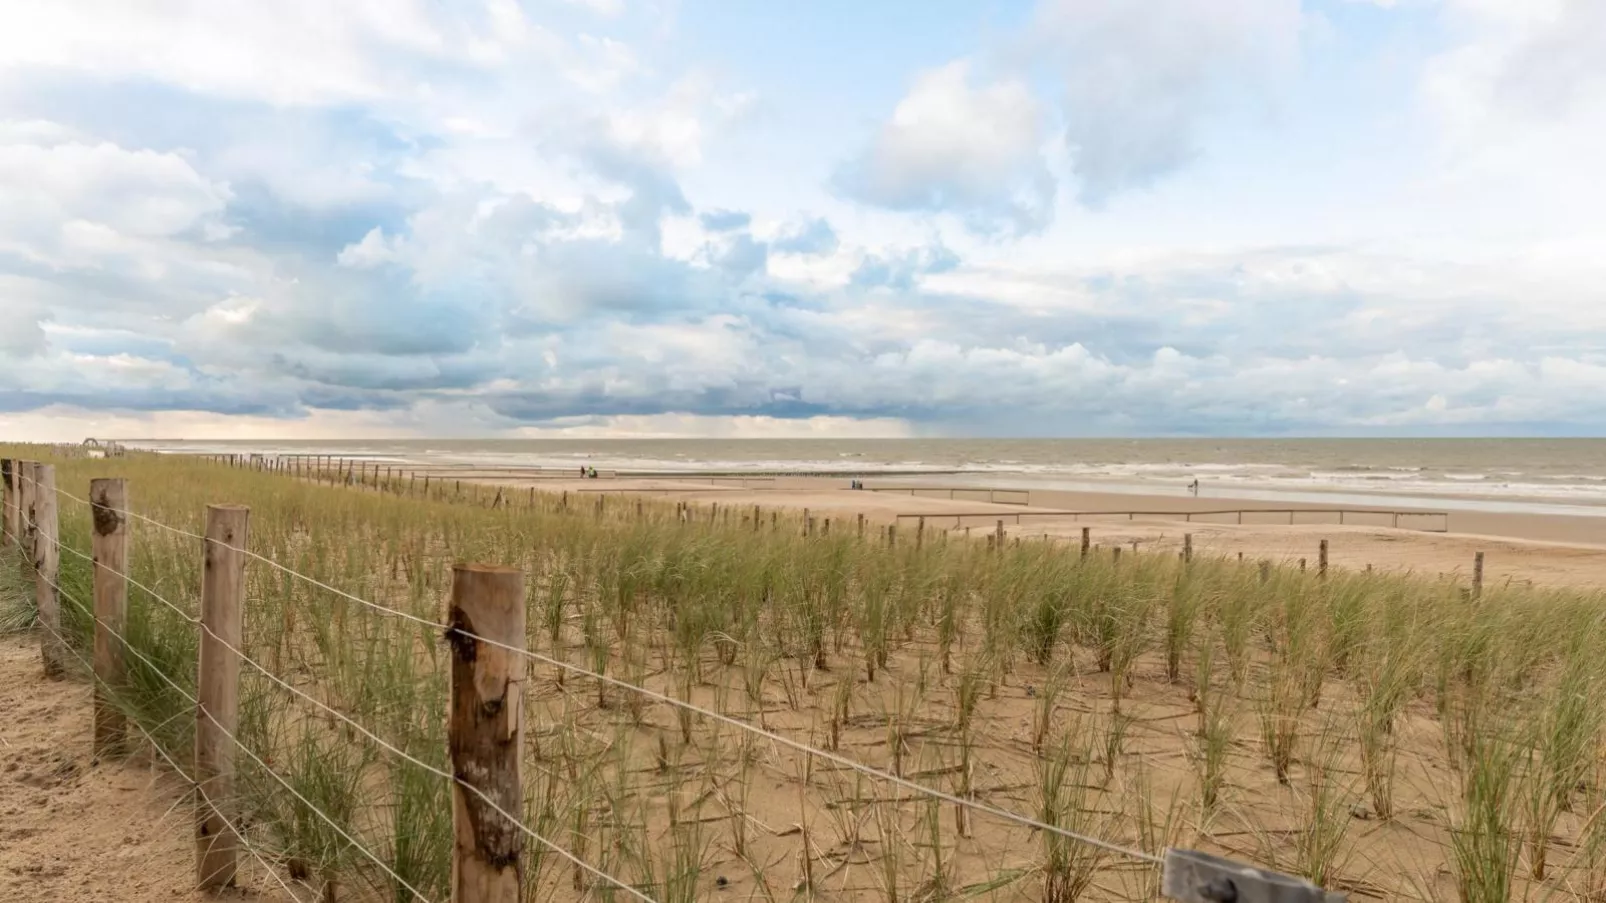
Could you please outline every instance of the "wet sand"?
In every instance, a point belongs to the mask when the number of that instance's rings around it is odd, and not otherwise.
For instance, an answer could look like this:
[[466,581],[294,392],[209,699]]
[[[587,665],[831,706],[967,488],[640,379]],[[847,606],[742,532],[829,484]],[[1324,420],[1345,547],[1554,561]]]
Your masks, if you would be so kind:
[[[922,478],[913,494],[898,482],[871,479],[866,490],[847,490],[844,480],[808,477],[740,480],[722,479],[522,479],[510,471],[504,476],[487,475],[473,480],[585,497],[597,494],[636,495],[739,509],[749,517],[751,508],[802,510],[843,530],[861,513],[877,528],[898,522],[901,535],[912,536],[921,515],[927,531],[978,537],[993,530],[1001,519],[1007,536],[1030,540],[1052,539],[1079,544],[1082,527],[1088,527],[1095,545],[1175,553],[1190,533],[1196,554],[1316,565],[1321,541],[1328,540],[1330,566],[1469,578],[1477,552],[1485,553],[1485,582],[1491,587],[1506,582],[1587,589],[1606,582],[1606,517],[1453,510],[1447,517],[1426,515],[1432,504],[1396,509],[1384,504],[1357,506],[1211,497],[1030,490],[1030,505],[990,502],[967,483]],[[1024,500],[1024,493],[999,491],[996,499]],[[1098,512],[1073,516],[1046,514],[1055,511]],[[959,498],[942,497],[951,489]]]

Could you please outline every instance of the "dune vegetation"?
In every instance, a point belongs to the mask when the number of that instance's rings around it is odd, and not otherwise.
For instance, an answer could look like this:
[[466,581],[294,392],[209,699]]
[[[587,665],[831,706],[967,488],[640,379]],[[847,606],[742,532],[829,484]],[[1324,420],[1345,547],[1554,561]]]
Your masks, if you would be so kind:
[[[934,533],[915,539],[845,522],[808,531],[794,513],[698,508],[683,517],[673,502],[616,498],[567,504],[558,495],[439,485],[424,499],[413,484],[334,486],[179,457],[52,458],[46,449],[10,447],[0,455],[55,462],[59,490],[85,500],[92,476],[126,477],[134,519],[126,638],[134,655],[116,703],[178,763],[192,756],[201,540],[206,504],[250,505],[250,550],[277,564],[249,563],[240,730],[239,801],[248,840],[291,875],[335,899],[415,899],[447,899],[452,818],[448,782],[397,753],[445,770],[446,653],[439,623],[454,560],[516,565],[527,573],[530,668],[526,693],[525,826],[662,903],[721,896],[767,900],[1145,900],[1157,895],[1153,864],[968,810],[593,676],[648,689],[930,788],[1153,855],[1177,845],[1254,861],[1365,897],[1470,901],[1606,898],[1606,761],[1602,747],[1606,604],[1596,595],[1506,586],[1473,595],[1457,582],[1128,553],[1124,556],[1029,541],[1000,548]],[[532,841],[524,870],[531,900],[624,899],[619,891]],[[64,628],[78,649],[91,645],[89,560],[61,555]],[[0,626],[25,631],[34,619],[25,563],[4,565]],[[59,507],[62,546],[89,555],[90,509],[65,495]]]

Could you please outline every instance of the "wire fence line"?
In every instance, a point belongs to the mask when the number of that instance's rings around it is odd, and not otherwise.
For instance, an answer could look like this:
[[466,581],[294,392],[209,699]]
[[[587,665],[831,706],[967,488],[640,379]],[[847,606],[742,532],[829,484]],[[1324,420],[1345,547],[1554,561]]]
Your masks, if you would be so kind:
[[[161,521],[124,507],[119,513],[169,533],[232,551],[309,585],[358,604],[384,616],[408,621],[451,637],[456,636],[622,690],[726,726],[928,798],[1153,866],[1163,866],[1169,874],[1173,855],[1203,856],[1169,849],[1165,857],[1055,825],[975,799],[948,793],[822,748],[774,732],[744,720],[594,670],[366,599],[296,570],[269,557]],[[650,895],[592,865],[538,833],[474,785],[395,746],[353,718],[289,683],[214,632],[208,625],[156,591],[119,572],[113,571],[189,622],[272,683],[318,711],[336,719],[394,757],[463,788],[529,838],[592,876],[638,900],[655,903]],[[429,900],[306,798],[198,703],[198,711],[272,778],[397,883],[425,903]],[[135,649],[121,635],[112,634],[190,701],[195,699]],[[56,539],[56,546],[98,568],[100,564]],[[57,494],[95,510],[96,504],[56,487]],[[62,593],[102,628],[107,627],[78,601]],[[1259,871],[1239,865],[1245,876]],[[18,473],[37,488],[42,484]]]
[[[423,761],[392,744],[352,718],[292,685],[218,634],[199,617],[190,615],[170,600],[134,581],[121,571],[109,569],[114,574],[140,586],[155,599],[195,626],[237,658],[267,679],[304,702],[344,723],[389,753],[429,773],[462,787],[532,840],[579,868],[643,903],[655,903],[651,898],[625,882],[585,862],[566,849],[525,825],[521,819],[508,812],[481,789],[458,776]],[[197,709],[228,738],[305,806],[419,900],[431,902],[352,837],[329,816],[308,800],[274,771],[252,750],[203,709]],[[198,705],[197,699],[169,677],[118,633],[57,584],[45,578],[58,592],[154,671],[189,702]],[[93,564],[94,560],[57,540],[54,546]],[[235,548],[214,540],[214,544],[228,548]],[[141,515],[139,519],[160,524]],[[178,534],[188,532],[173,528]]]
[[[257,847],[239,827],[221,813],[217,813],[241,844],[271,878],[297,903],[302,903],[300,896],[293,891],[277,870],[265,859]],[[198,785],[196,779],[168,754],[160,742],[135,719],[129,719],[125,722],[137,729],[151,749],[159,755],[169,768],[194,790]],[[108,693],[115,693],[116,689],[101,679],[90,662],[55,628],[40,619],[39,624],[54,636],[58,641],[78,662],[90,679]],[[62,596],[94,619],[97,624],[104,624],[84,607],[83,603],[57,583],[46,578],[36,570],[36,575],[44,579]],[[141,655],[142,660],[166,680],[166,675]],[[138,655],[121,636],[108,629],[109,632]],[[175,683],[174,688],[194,702],[194,698]]]
[[[941,791],[841,755],[770,731],[741,719],[570,663],[485,637],[466,630],[371,601],[339,589],[262,555],[215,540],[210,542],[269,565],[287,575],[391,617],[397,617],[448,634],[454,634],[647,698],[734,728],[909,791],[1032,829],[1049,833],[1111,853],[1154,864],[1164,862],[1159,856],[1058,827],[1003,808]],[[267,669],[231,646],[230,651],[291,692],[325,710],[390,750],[419,766],[450,779],[451,775],[417,760],[381,740],[359,724],[271,674]],[[206,537],[164,523],[128,509],[122,513],[178,535],[206,542]],[[62,493],[86,505],[87,501]]]

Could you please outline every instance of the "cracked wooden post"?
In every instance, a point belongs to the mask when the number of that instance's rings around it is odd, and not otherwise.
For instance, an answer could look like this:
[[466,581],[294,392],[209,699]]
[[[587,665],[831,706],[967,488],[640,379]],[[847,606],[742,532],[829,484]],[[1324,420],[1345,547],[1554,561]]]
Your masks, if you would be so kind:
[[243,649],[243,608],[249,508],[237,506],[208,506],[203,556],[198,673],[198,709],[195,738],[197,886],[214,891],[231,886],[235,881],[239,840],[231,826],[237,823],[239,813],[234,767],[237,730],[240,659],[233,650]]
[[1319,544],[1318,565],[1318,576],[1325,578],[1328,572],[1329,554],[1329,539],[1322,539]]
[[32,478],[35,482],[31,517],[34,524],[32,555],[36,606],[39,619],[47,629],[41,634],[41,650],[44,672],[50,678],[64,675],[67,656],[62,630],[61,595],[59,589],[59,527],[54,465],[34,464]]
[[1091,540],[1090,527],[1084,526],[1081,529],[1080,556],[1085,559],[1091,547]]
[[1480,551],[1475,554],[1473,571],[1471,595],[1474,599],[1479,598],[1482,592],[1484,573],[1484,552]]
[[921,516],[917,518],[915,537],[915,547],[917,550],[922,549],[925,530],[925,517]]
[[1183,563],[1190,563],[1193,556],[1193,534],[1188,533],[1184,535],[1182,555]]
[[119,637],[124,634],[126,621],[128,542],[126,481],[122,479],[93,479],[90,485],[93,530],[92,551],[94,565],[93,602],[96,622],[94,626],[93,662],[96,679],[94,702],[94,749],[98,756],[116,755],[122,752],[126,728],[125,719],[110,697],[111,690],[123,685],[125,670],[124,654]]
[[522,690],[527,660],[512,650],[526,648],[524,575],[518,569],[474,564],[455,565],[447,637],[452,653],[448,722],[451,765],[458,780],[453,785],[452,903],[517,903],[523,899],[522,860],[524,836],[519,827],[494,809],[519,817],[524,813],[520,758],[523,747]]

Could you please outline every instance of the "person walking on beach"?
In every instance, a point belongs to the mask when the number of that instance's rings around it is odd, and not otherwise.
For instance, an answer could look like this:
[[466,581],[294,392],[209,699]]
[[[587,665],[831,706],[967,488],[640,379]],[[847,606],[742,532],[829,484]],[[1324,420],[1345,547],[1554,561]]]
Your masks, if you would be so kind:
[[1198,479],[1194,478],[1192,482],[1190,483],[1189,488],[1194,497],[1198,496],[1200,488],[1200,484]]

